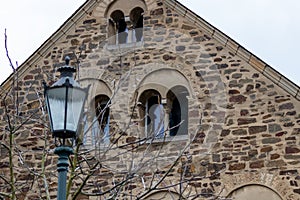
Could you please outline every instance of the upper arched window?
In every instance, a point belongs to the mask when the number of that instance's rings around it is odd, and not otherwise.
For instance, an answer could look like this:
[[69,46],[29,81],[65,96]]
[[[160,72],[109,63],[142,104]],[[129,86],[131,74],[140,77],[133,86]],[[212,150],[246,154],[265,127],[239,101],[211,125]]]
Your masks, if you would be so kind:
[[108,29],[109,33],[109,40],[111,43],[112,44],[117,44],[115,43],[121,44],[126,43],[128,34],[128,30],[127,25],[125,21],[125,17],[123,12],[119,10],[115,10],[111,15],[109,19],[109,25]]
[[108,37],[109,45],[122,44],[139,42],[143,40],[143,16],[146,6],[143,0],[133,0],[129,2],[126,0],[117,0],[112,3],[108,8],[106,12],[106,16],[108,20]]
[[138,42],[142,41],[143,35],[143,16],[144,10],[142,9],[143,8],[137,7],[133,9],[130,14],[130,19],[133,25],[133,41],[134,39],[137,43]]

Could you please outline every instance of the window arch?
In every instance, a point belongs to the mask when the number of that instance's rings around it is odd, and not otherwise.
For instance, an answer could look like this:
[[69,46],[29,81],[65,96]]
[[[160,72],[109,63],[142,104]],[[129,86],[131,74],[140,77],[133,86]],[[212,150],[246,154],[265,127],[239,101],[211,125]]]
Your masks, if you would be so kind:
[[252,184],[250,185],[246,185],[238,188],[231,192],[228,196],[228,198],[231,198],[239,200],[239,199],[244,200],[257,200],[255,199],[264,200],[270,200],[268,199],[277,200],[282,200],[278,193],[268,187],[262,185]]
[[117,0],[110,5],[106,11],[105,15],[108,20],[108,35],[109,45],[132,43],[143,41],[143,15],[146,8],[146,3],[142,0],[133,0],[129,2],[126,0]]
[[141,120],[142,127],[144,127],[144,131],[147,138],[148,137],[153,136],[157,138],[162,138],[165,136],[169,136],[184,135],[188,134],[188,101],[187,97],[189,94],[188,90],[182,86],[176,86],[168,91],[166,98],[162,98],[162,95],[158,91],[153,89],[145,90],[140,96],[138,103]]
[[108,29],[109,43],[112,44],[121,43],[125,43],[126,41],[127,36],[124,34],[128,34],[126,32],[126,26],[124,13],[120,10],[116,10],[112,12],[109,19],[108,20]]
[[[162,69],[159,69],[148,74],[144,78],[140,83],[138,87],[137,94],[141,94],[137,96],[139,104],[139,108],[140,126],[145,133],[145,136],[149,136],[149,124],[148,124],[150,115],[149,111],[149,105],[154,106],[150,101],[158,102],[161,115],[160,124],[164,127],[158,130],[160,130],[155,137],[166,137],[184,135],[188,135],[188,127],[189,115],[188,117],[189,103],[188,98],[190,95],[191,91],[189,86],[189,82],[182,73],[173,69],[166,68]],[[167,79],[166,77],[172,77],[171,79]],[[157,96],[155,100],[152,96]],[[148,98],[148,104],[146,103]],[[156,106],[155,109],[159,109]],[[154,110],[158,113],[158,110]],[[162,121],[162,117],[164,118]]]
[[137,42],[138,42],[142,41],[143,35],[143,16],[144,10],[142,8],[138,7],[135,7],[130,13],[130,19],[133,24],[133,34],[134,32],[133,39]]

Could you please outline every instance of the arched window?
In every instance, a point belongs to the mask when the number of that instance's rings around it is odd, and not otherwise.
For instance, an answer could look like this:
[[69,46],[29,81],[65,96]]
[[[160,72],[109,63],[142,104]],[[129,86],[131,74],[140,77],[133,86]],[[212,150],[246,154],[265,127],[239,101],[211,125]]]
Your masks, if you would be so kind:
[[[145,127],[145,136],[149,131],[149,125],[146,123],[149,122],[149,117],[145,117],[151,114],[149,107],[154,106],[152,105],[159,105],[161,116],[159,120],[163,126],[160,136],[169,137],[186,135],[182,137],[177,137],[176,139],[186,138],[188,134],[189,112],[189,99],[191,91],[188,81],[183,74],[176,70],[162,67],[162,69],[156,70],[146,75],[141,81],[138,87],[137,94],[141,94],[137,96],[139,104],[139,116],[141,121],[140,126],[141,128]],[[156,106],[154,110],[158,113],[158,109]],[[171,79],[165,77],[172,77]],[[157,114],[155,114],[156,119],[157,118]],[[157,103],[151,103],[153,102],[159,102]]]
[[140,116],[142,117],[142,124],[145,128],[145,132],[147,137],[154,135],[157,138],[161,138],[165,136],[169,136],[184,135],[188,134],[188,101],[187,96],[189,95],[188,91],[185,87],[181,86],[176,86],[167,92],[167,98],[163,99],[158,91],[152,89],[144,91],[141,95],[139,99]]
[[133,41],[139,42],[142,41],[143,35],[143,16],[144,10],[142,8],[138,7],[137,7],[133,9],[130,14],[130,19],[133,24]]
[[181,135],[187,134],[188,132],[188,102],[187,97],[189,94],[186,88],[182,86],[177,86],[168,91],[167,96],[167,102],[169,109],[169,122],[170,136]]
[[164,118],[165,118],[163,105],[161,103],[161,96],[157,91],[153,90],[145,90],[141,96],[139,101],[140,111],[141,116],[143,116],[143,124],[145,128],[146,137],[150,137],[153,136],[157,138],[158,137],[163,137],[164,135]]
[[145,4],[144,0],[132,0],[129,2],[126,0],[118,0],[110,4],[107,9],[105,15],[108,20],[108,35],[109,45],[132,43],[143,41],[143,15],[146,8],[146,4]]
[[109,25],[108,29],[109,37],[109,43],[112,44],[119,44],[126,43],[127,39],[128,29],[127,30],[127,25],[125,21],[125,17],[123,12],[119,10],[114,10],[116,11],[113,11],[109,19]]
[[235,190],[230,193],[227,198],[232,199],[251,200],[275,200],[282,200],[278,193],[267,187],[262,185],[250,184],[252,185],[246,185]]

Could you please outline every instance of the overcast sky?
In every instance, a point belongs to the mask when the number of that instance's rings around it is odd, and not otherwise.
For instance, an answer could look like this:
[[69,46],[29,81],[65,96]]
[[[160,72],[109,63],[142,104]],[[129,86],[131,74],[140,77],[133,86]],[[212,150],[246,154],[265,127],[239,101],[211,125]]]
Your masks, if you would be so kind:
[[[299,67],[300,55],[300,13],[299,15],[300,4],[300,0],[179,0],[185,5],[216,27],[225,33],[233,39],[298,85],[300,85],[300,71]],[[0,1],[0,83],[4,81],[12,72],[6,57],[4,45],[4,30],[7,29],[9,54],[14,63],[17,61],[20,65],[70,17],[79,6],[83,4],[86,0],[26,0],[22,1],[18,0]]]

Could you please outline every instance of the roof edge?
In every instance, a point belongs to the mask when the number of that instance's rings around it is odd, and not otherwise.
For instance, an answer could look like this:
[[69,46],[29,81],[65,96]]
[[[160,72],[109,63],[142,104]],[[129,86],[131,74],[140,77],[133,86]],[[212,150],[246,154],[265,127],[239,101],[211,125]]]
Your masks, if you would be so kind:
[[233,52],[236,56],[237,55],[255,69],[261,73],[275,84],[282,88],[283,90],[287,92],[295,98],[300,101],[300,87],[273,68],[265,62],[253,54],[245,48],[230,37],[215,27],[197,14],[176,0],[164,0],[165,4],[180,15],[185,18],[192,23],[196,25],[213,38]]
[[13,79],[15,73],[18,77],[23,75],[23,74],[30,68],[28,67],[37,62],[44,57],[49,49],[63,36],[67,34],[69,30],[74,26],[72,25],[76,25],[79,20],[97,3],[102,0],[97,0],[89,1],[91,0],[86,0],[63,24],[35,51],[17,68],[15,72],[11,73],[9,77],[5,80],[2,82],[0,86],[3,90],[0,91],[0,95],[3,91],[10,89]]

